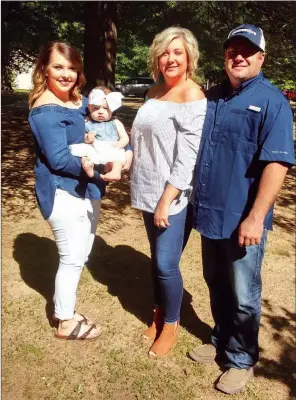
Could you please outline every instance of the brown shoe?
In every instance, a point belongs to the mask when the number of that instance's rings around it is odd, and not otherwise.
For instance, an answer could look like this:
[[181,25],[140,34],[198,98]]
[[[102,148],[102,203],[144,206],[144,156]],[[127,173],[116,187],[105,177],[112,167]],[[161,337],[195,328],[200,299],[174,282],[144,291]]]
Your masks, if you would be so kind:
[[162,307],[155,307],[154,311],[154,315],[152,324],[143,332],[143,338],[145,342],[152,341],[153,341],[157,338],[158,338],[162,330],[164,322],[164,313]]
[[202,363],[210,363],[215,361],[216,355],[216,348],[214,345],[210,344],[205,344],[192,349],[189,353],[189,355],[194,361]]
[[173,348],[177,342],[180,332],[180,327],[179,322],[173,323],[175,324],[170,324],[164,323],[162,331],[158,339],[154,343],[150,349],[148,354],[149,358],[154,359],[166,356]]
[[253,369],[252,367],[248,369],[241,369],[231,368],[227,371],[221,375],[216,385],[216,388],[223,392],[227,394],[232,394],[237,393],[243,390],[249,380],[253,375]]

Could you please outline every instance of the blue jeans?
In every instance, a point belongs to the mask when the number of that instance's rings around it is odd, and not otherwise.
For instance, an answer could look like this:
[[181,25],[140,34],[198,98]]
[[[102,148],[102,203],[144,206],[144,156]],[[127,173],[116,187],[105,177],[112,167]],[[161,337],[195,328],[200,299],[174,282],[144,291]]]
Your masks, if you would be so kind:
[[237,237],[219,240],[210,239],[202,236],[202,254],[204,278],[209,288],[211,308],[215,325],[211,337],[213,345],[217,348],[217,352],[225,366],[229,368],[249,368],[257,363],[259,356],[258,335],[260,322],[261,308],[261,291],[262,287],[261,276],[261,268],[267,236],[267,231],[265,228],[260,244],[239,248]]
[[190,205],[177,214],[169,216],[169,220],[170,226],[166,228],[159,228],[154,225],[154,213],[143,212],[143,218],[150,246],[151,253],[152,275],[154,291],[155,305],[164,307],[164,319],[166,323],[173,323],[179,320],[180,316],[180,311],[183,293],[183,281],[180,271],[179,264],[182,252],[186,245],[192,228],[192,206]]

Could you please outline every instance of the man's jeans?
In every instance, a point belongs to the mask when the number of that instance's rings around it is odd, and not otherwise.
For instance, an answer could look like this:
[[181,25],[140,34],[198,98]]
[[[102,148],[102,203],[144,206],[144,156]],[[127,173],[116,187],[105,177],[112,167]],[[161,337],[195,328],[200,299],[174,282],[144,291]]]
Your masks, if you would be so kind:
[[258,335],[260,322],[261,308],[261,291],[262,287],[261,276],[261,267],[267,235],[267,231],[265,228],[260,244],[239,248],[237,237],[219,240],[210,239],[202,236],[202,249],[203,273],[210,292],[211,309],[215,324],[212,334],[211,339],[224,363],[227,368],[249,368],[257,363],[259,356]]
[[146,230],[150,245],[151,253],[152,274],[155,300],[155,305],[164,307],[164,318],[166,323],[173,323],[179,320],[180,316],[180,310],[183,293],[183,281],[180,271],[179,264],[182,252],[186,245],[192,228],[192,206],[190,205],[177,214],[169,216],[169,221],[170,225],[166,228],[159,228],[154,225],[154,213],[143,212],[143,217]]

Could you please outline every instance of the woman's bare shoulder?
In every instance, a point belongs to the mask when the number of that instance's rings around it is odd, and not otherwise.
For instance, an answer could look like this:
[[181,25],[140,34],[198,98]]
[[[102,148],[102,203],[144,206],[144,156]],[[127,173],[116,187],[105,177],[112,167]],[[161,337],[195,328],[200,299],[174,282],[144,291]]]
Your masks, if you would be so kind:
[[34,108],[39,107],[44,105],[49,104],[57,103],[55,98],[49,93],[48,92],[44,92],[35,102],[32,108]]
[[160,93],[164,92],[163,91],[163,84],[157,84],[155,85],[148,90],[147,96],[151,99],[158,97],[159,97]]
[[206,97],[205,96],[199,85],[198,86],[195,82],[191,81],[184,89],[181,94],[183,102],[190,102],[204,99]]

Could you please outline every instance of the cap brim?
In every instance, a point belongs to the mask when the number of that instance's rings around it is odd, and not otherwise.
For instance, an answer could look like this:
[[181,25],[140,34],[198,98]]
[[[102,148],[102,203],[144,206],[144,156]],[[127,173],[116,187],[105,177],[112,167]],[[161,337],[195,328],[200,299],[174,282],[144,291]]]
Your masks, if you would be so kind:
[[260,48],[257,44],[253,43],[250,39],[249,40],[246,36],[238,34],[236,35],[235,35],[228,39],[223,43],[223,48],[226,49],[229,45],[231,41],[238,37],[242,38],[243,39],[244,39],[250,43],[256,48],[260,51],[264,52],[264,50]]

